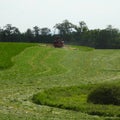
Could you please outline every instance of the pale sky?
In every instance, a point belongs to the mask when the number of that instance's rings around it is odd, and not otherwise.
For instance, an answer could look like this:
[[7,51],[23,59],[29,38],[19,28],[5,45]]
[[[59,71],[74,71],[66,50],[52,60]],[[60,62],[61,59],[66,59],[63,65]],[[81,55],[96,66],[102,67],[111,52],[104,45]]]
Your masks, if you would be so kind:
[[85,21],[89,28],[89,29],[106,28],[106,26],[110,24],[114,27],[119,28],[120,30],[120,0],[0,0],[0,27],[2,27],[6,25],[7,24],[11,24],[17,27],[21,30],[19,31],[24,31],[28,28],[32,28],[35,26],[37,26],[41,28],[43,27],[47,27],[51,29],[56,23],[60,23],[64,20],[67,19],[72,23],[77,25],[79,21]]

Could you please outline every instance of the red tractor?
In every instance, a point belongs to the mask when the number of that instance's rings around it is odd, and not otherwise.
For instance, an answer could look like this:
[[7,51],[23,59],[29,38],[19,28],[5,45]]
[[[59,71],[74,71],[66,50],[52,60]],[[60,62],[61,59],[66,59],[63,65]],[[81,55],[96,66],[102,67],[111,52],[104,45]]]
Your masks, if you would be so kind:
[[53,44],[55,46],[53,47],[57,47],[60,48],[64,46],[64,42],[60,37],[56,37],[56,38]]

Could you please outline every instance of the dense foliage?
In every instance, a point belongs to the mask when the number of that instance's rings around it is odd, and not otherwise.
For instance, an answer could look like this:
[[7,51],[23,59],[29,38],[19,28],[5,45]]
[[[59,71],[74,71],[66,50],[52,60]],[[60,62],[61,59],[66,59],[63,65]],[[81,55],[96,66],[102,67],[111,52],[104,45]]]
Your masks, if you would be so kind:
[[118,29],[114,28],[110,25],[106,26],[108,27],[104,29],[97,29],[91,30],[89,29],[84,21],[79,22],[79,25],[75,25],[68,21],[69,20],[65,20],[61,23],[59,23],[54,26],[54,33],[48,28],[40,28],[37,26],[33,27],[33,29],[27,29],[26,32],[22,33],[20,32],[18,28],[13,26],[10,24],[8,24],[2,28],[0,28],[0,41],[5,42],[32,42],[49,43],[53,43],[53,40],[54,42],[56,36],[61,36],[63,40],[64,40],[66,44],[71,44],[88,46],[96,48],[100,48],[105,49],[109,48],[114,49],[119,49],[120,47],[120,32]]
[[[108,106],[102,105],[96,105],[89,103],[87,103],[87,97],[90,92],[95,86],[96,85],[80,85],[82,86],[77,86],[57,88],[52,88],[38,93],[34,95],[32,99],[34,103],[41,105],[48,105],[53,107],[57,107],[60,108],[73,110],[78,111],[92,115],[105,116],[115,116],[120,117],[120,110],[119,106],[109,105]],[[116,93],[112,93],[115,94],[114,97],[116,94]],[[119,99],[118,101],[120,102]],[[114,112],[113,110],[114,108]]]
[[116,85],[112,84],[110,85],[106,84],[108,85],[104,84],[106,85],[102,85],[97,88],[89,94],[88,98],[88,102],[91,102],[95,104],[109,104],[120,105],[120,85],[114,84]]

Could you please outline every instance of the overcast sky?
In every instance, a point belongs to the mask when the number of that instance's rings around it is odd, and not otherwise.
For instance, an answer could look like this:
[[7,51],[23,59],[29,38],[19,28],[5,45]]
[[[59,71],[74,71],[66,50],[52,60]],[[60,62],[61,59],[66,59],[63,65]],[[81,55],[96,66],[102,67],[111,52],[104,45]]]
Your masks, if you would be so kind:
[[24,31],[28,28],[31,28],[37,25],[38,26],[41,28],[44,27],[52,28],[56,23],[59,23],[66,19],[67,19],[71,22],[77,25],[79,21],[85,21],[89,28],[89,29],[100,28],[104,28],[108,25],[110,24],[114,26],[115,27],[120,29],[120,0],[0,0],[0,26],[2,27],[6,25],[7,24],[11,24],[14,26],[18,27],[20,30],[20,31]]

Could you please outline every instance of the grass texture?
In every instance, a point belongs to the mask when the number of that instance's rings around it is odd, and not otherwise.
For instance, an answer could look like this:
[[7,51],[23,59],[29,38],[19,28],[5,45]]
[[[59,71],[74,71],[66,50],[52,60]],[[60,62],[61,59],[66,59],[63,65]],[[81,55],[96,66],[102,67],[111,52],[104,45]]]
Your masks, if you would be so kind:
[[[120,50],[97,50],[91,49],[86,47],[66,46],[62,49],[54,48],[49,45],[40,44],[18,43],[0,43],[0,102],[0,119],[4,120],[12,120],[13,118],[17,120],[62,120],[112,120],[116,120],[118,119],[117,115],[113,116],[109,116],[105,115],[106,116],[91,115],[84,112],[80,110],[79,112],[74,111],[70,110],[61,109],[49,106],[44,105],[40,105],[34,104],[31,100],[32,96],[37,93],[44,91],[50,90],[56,88],[64,88],[68,87],[75,86],[97,85],[103,83],[110,83],[119,84],[120,76]],[[83,92],[87,92],[87,90],[83,89]],[[83,98],[85,99],[85,95]],[[83,107],[84,109],[84,104]]]
[[[120,120],[120,106],[110,105],[94,104],[87,102],[88,98],[88,93],[89,95],[92,90],[92,89],[96,87],[98,85],[81,85],[81,86],[63,87],[49,88],[51,89],[45,90],[43,91],[34,95],[32,99],[34,103],[41,105],[46,105],[59,108],[71,110],[78,111],[89,114],[90,115],[95,115],[109,117],[113,117],[115,116],[119,118]],[[106,86],[111,86],[109,85],[103,85]],[[102,84],[101,86],[103,86]]]

